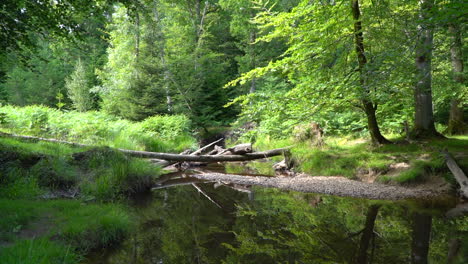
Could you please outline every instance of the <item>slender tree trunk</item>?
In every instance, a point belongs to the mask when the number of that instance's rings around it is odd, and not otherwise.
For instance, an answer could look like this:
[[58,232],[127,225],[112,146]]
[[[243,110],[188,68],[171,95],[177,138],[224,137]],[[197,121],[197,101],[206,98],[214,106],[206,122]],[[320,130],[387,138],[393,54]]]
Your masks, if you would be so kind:
[[[257,65],[256,64],[256,53],[255,48],[256,34],[255,29],[252,29],[251,33],[250,31],[250,38],[249,36],[250,42],[250,49],[251,69],[255,69]],[[254,93],[256,90],[256,78],[254,78],[251,80],[251,84],[250,88],[249,93]]]
[[[449,31],[452,40],[452,44],[450,49],[453,74],[454,81],[460,84],[464,83],[463,69],[464,69],[462,53],[462,40],[461,35],[460,28],[458,24],[449,24]],[[464,121],[462,103],[458,98],[453,98],[451,101],[450,113],[449,118],[447,133],[450,134],[463,134],[467,131],[467,127]]]
[[428,256],[430,241],[430,237],[432,222],[432,216],[428,214],[414,213],[413,216],[413,229],[412,238],[411,261],[412,264],[428,264]]
[[414,90],[415,108],[415,114],[414,127],[411,135],[415,138],[426,138],[430,137],[441,136],[435,129],[433,112],[432,95],[432,88],[431,90],[432,81],[431,68],[433,43],[433,27],[430,21],[431,11],[433,8],[434,0],[420,0],[420,13],[419,18],[421,21],[419,26],[418,24],[418,32],[416,50],[416,57],[415,61],[416,65],[416,82]]
[[136,33],[135,38],[135,50],[136,62],[138,63],[140,52],[140,19],[138,11],[136,11],[135,16]]
[[365,227],[361,237],[357,258],[357,263],[360,264],[367,264],[368,262],[368,256],[367,252],[374,232],[375,221],[377,217],[380,206],[381,205],[371,205],[368,210],[366,218]]
[[360,75],[360,83],[361,87],[364,91],[363,96],[361,100],[362,106],[364,110],[367,117],[368,123],[368,127],[371,138],[373,143],[378,144],[386,144],[390,143],[381,133],[378,124],[376,116],[376,111],[377,107],[369,98],[370,92],[366,85],[365,71],[365,67],[367,63],[367,59],[365,54],[363,34],[362,31],[362,24],[360,18],[361,14],[358,0],[351,0],[351,7],[354,20],[354,26],[355,48],[358,60],[359,66],[358,70]]
[[163,26],[161,22],[160,16],[158,8],[159,3],[160,2],[156,1],[154,3],[154,7],[153,11],[154,15],[154,19],[156,23],[155,27],[157,27],[157,34],[159,34],[159,36],[161,43],[160,50],[160,54],[161,64],[164,71],[164,78],[163,76],[164,84],[164,89],[166,97],[166,100],[167,110],[170,114],[172,111],[172,100],[169,83],[170,83],[170,72],[167,65],[166,60],[166,55],[165,51],[166,47],[165,37],[163,31]]

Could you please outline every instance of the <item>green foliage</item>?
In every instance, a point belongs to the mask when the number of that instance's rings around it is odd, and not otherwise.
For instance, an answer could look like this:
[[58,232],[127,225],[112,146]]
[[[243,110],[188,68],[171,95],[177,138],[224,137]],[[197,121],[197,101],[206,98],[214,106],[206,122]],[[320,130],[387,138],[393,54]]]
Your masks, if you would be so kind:
[[81,182],[80,188],[85,196],[94,197],[98,199],[107,201],[116,199],[125,194],[135,193],[147,190],[153,183],[155,178],[160,175],[161,171],[159,167],[153,165],[144,160],[132,159],[128,159],[122,153],[109,149],[103,148],[101,149],[93,149],[85,153],[85,157],[79,159],[80,166],[87,168],[88,177]]
[[88,252],[92,249],[99,248],[108,247],[117,243],[127,236],[132,227],[130,216],[121,206],[111,204],[107,205],[96,204],[84,205],[77,201],[67,203],[63,202],[56,202],[51,205],[54,209],[60,212],[57,217],[58,227],[58,235],[62,238],[69,244],[81,251]]
[[90,89],[86,75],[85,69],[82,63],[81,58],[76,63],[74,71],[70,77],[66,81],[65,86],[68,92],[68,96],[71,100],[73,104],[73,108],[80,112],[84,112],[92,109],[93,103],[92,98],[90,93]]
[[190,135],[190,122],[184,115],[164,116],[157,116],[151,117],[139,123],[123,120],[119,118],[99,112],[93,112],[81,113],[73,111],[67,112],[62,112],[43,106],[30,106],[24,107],[4,106],[0,108],[2,112],[6,113],[5,124],[0,124],[0,128],[19,134],[27,134],[35,136],[42,136],[56,138],[93,145],[107,145],[111,147],[153,151],[181,151],[194,146],[195,141]]
[[[121,206],[112,204],[85,204],[80,201],[72,200],[39,201],[23,200],[8,200],[0,199],[0,209],[7,215],[0,220],[0,242],[10,241],[21,231],[27,229],[34,233],[36,228],[45,229],[34,224],[36,220],[45,219],[43,225],[47,225],[45,233],[38,233],[39,237],[25,237],[21,240],[17,240],[3,248],[0,252],[2,260],[8,259],[12,263],[76,263],[67,261],[76,261],[81,259],[81,255],[88,253],[92,249],[106,247],[117,244],[127,236],[133,227],[130,214]],[[59,256],[66,261],[62,262],[54,262]],[[33,261],[39,262],[22,262],[27,260]]]
[[[3,157],[0,161],[0,197],[15,199],[34,198],[47,191],[79,189],[81,197],[85,199],[97,199],[103,201],[112,201],[117,200],[127,195],[144,191],[153,185],[154,181],[161,173],[161,169],[143,160],[128,158],[119,152],[108,148],[97,148],[78,153],[79,150],[65,152],[57,148],[50,147],[59,144],[49,144],[44,147],[34,143],[24,143],[14,140],[7,140],[1,139],[0,146],[6,150],[0,151]],[[72,159],[69,155],[75,152],[76,157]],[[31,154],[31,150],[36,151]]]
[[4,263],[13,264],[44,264],[51,263],[72,264],[76,264],[80,263],[81,257],[73,251],[73,249],[69,246],[63,245],[47,238],[37,238],[39,239],[23,240],[15,242],[14,245],[0,251],[0,258]]
[[[29,203],[24,200],[7,200],[2,197],[0,200],[0,207],[3,213],[2,219],[0,221],[0,241],[11,241],[16,233],[17,233],[23,228],[31,221],[37,218],[38,210]],[[16,198],[14,197],[6,197],[9,198]]]
[[[325,137],[325,146],[321,148],[314,147],[304,142],[297,142],[293,139],[277,140],[266,137],[257,139],[255,146],[259,149],[269,149],[292,146],[292,157],[297,161],[296,170],[315,176],[344,176],[350,178],[359,178],[371,173],[381,182],[412,183],[423,182],[431,176],[443,177],[450,183],[454,183],[453,176],[449,174],[443,158],[438,150],[446,149],[450,152],[458,155],[457,161],[462,168],[468,168],[468,159],[461,154],[468,146],[468,142],[465,137],[461,137],[442,140],[433,140],[424,144],[393,144],[377,147],[369,146],[367,142],[360,139]],[[404,163],[408,164],[408,168],[397,172],[391,171],[390,164]]]
[[34,176],[37,180],[40,186],[44,187],[48,187],[52,189],[68,189],[75,185],[79,182],[79,176],[76,170],[71,167],[66,158],[60,157],[44,157],[30,169],[30,174]]

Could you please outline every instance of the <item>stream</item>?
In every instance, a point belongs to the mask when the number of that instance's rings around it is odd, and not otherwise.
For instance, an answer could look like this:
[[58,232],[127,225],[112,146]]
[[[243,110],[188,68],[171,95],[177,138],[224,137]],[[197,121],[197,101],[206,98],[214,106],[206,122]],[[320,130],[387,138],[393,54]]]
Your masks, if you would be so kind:
[[[446,212],[458,202],[450,199],[444,202],[427,200],[381,201],[330,196],[219,182],[205,182],[189,176],[198,171],[172,173],[165,176],[153,191],[136,196],[128,201],[128,205],[135,214],[137,224],[133,233],[121,245],[111,248],[98,250],[89,255],[84,263],[120,264],[127,263],[344,263],[418,263],[468,263],[468,217],[446,218]],[[203,171],[241,174],[255,176],[255,169],[230,164],[227,168],[221,165],[206,167]]]

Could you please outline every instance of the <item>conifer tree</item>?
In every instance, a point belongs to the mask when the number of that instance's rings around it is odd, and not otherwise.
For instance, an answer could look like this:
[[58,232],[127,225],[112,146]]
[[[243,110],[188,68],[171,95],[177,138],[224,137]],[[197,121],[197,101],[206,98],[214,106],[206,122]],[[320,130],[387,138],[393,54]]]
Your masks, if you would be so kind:
[[66,86],[69,98],[70,98],[73,104],[73,108],[81,112],[85,112],[86,111],[91,110],[93,103],[88,80],[87,80],[85,68],[80,58],[77,62],[73,74],[66,80]]

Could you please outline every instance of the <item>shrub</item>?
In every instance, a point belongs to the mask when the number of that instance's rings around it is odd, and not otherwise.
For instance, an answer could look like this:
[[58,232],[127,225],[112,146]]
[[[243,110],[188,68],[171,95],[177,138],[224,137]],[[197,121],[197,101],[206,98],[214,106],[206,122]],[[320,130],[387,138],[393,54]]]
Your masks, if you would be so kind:
[[195,145],[195,139],[190,136],[190,120],[183,115],[163,116],[156,116],[150,117],[141,122],[133,122],[100,112],[94,111],[81,113],[76,111],[64,112],[43,106],[36,106],[18,107],[9,105],[0,107],[0,112],[4,114],[0,117],[0,129],[15,133],[49,137],[94,145],[106,145],[112,147],[152,151],[179,151],[183,149],[190,148]]

